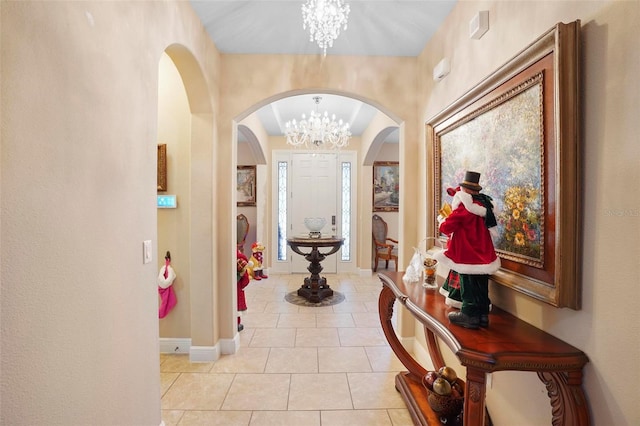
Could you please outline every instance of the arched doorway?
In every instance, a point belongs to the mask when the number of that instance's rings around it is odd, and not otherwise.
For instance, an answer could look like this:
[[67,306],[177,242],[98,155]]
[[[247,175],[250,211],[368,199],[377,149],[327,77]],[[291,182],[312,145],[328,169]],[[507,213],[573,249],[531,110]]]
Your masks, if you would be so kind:
[[[166,50],[159,63],[158,122],[158,142],[167,144],[167,194],[177,195],[177,208],[158,211],[158,268],[163,264],[166,251],[171,251],[173,264],[177,277],[174,284],[178,299],[178,303],[172,312],[161,320],[159,334],[161,341],[161,350],[188,352],[192,360],[214,357],[215,329],[211,329],[211,324],[215,324],[214,317],[213,259],[212,246],[212,216],[213,182],[212,173],[194,173],[193,164],[195,158],[213,165],[213,116],[209,91],[206,82],[194,57],[183,45],[171,45]],[[195,357],[193,349],[198,347],[211,348],[208,352],[198,351]]]
[[[373,102],[349,93],[328,90],[326,91],[299,91],[283,93],[260,102],[242,114],[243,118],[239,125],[251,129],[253,135],[265,135],[264,126],[260,120],[264,109],[271,108],[276,104],[292,98],[310,99],[317,95],[335,95],[364,103],[374,111],[368,121],[366,132],[358,134],[344,151],[353,151],[356,157],[349,172],[353,173],[351,202],[354,204],[348,221],[337,220],[341,225],[348,222],[350,227],[348,234],[352,239],[350,259],[353,263],[353,271],[370,269],[371,225],[371,193],[372,183],[371,166],[378,153],[388,136],[395,131],[395,137],[398,138],[398,129],[400,125],[396,118],[392,118]],[[290,258],[285,253],[288,247],[282,246],[280,229],[285,228],[292,231],[292,224],[279,220],[278,190],[283,188],[278,182],[278,162],[286,162],[289,166],[290,151],[300,156],[304,150],[292,150],[284,141],[283,136],[273,134],[255,138],[266,159],[269,170],[269,186],[266,190],[266,196],[269,200],[270,216],[264,223],[270,229],[264,233],[269,236],[269,265],[279,272],[287,272],[291,270],[288,266],[278,265],[280,261],[289,262]],[[345,208],[338,202],[338,209],[341,213]],[[328,213],[327,221],[331,221],[333,214]],[[336,191],[343,191],[338,187]],[[294,171],[290,168],[289,173]]]

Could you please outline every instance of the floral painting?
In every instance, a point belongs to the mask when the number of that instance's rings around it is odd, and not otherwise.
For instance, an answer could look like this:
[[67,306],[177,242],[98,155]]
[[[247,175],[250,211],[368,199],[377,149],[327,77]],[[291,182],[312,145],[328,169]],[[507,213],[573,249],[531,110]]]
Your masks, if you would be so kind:
[[541,258],[542,248],[542,231],[543,217],[540,205],[539,190],[531,186],[514,186],[508,188],[502,201],[502,209],[497,218],[501,230],[499,239],[496,243],[497,249],[513,253],[537,260]]
[[516,90],[509,92],[491,104],[491,108],[470,116],[468,120],[454,129],[442,135],[440,139],[441,167],[441,200],[451,202],[445,189],[458,186],[467,170],[480,172],[482,192],[492,197],[498,225],[499,237],[494,241],[497,252],[503,257],[532,266],[542,266],[544,259],[544,216],[543,156],[542,87],[542,76],[538,75]]
[[580,64],[580,20],[574,22],[557,24],[427,122],[433,165],[427,195],[431,200],[428,228],[444,244],[446,237],[437,233],[438,223],[437,217],[446,202],[453,202],[446,189],[457,187],[464,179],[466,171],[480,172],[481,193],[492,197],[498,230],[492,238],[502,266],[490,278],[497,283],[557,307],[581,308],[581,196],[581,118],[579,74]]

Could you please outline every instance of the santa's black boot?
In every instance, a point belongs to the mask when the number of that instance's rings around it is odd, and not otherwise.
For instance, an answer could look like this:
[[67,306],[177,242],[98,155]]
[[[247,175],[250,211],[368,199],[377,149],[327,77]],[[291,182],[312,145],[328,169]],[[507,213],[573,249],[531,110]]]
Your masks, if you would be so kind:
[[468,315],[460,311],[455,312],[451,312],[448,314],[448,318],[451,323],[470,329],[478,329],[480,325],[480,320],[479,316],[474,316]]

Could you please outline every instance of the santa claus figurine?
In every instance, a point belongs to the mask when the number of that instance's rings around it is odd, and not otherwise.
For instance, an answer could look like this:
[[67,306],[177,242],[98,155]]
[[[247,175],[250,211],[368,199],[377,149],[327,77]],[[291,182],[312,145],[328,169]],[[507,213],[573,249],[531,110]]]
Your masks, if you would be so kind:
[[439,218],[439,230],[449,237],[447,249],[433,256],[444,266],[455,272],[459,281],[461,302],[460,311],[448,313],[450,323],[471,329],[476,329],[489,326],[490,299],[488,293],[488,276],[500,269],[500,260],[496,254],[491,236],[490,228],[494,228],[496,224],[491,197],[479,192],[483,188],[479,185],[480,173],[467,171],[459,191],[455,192],[451,207],[451,213],[445,218]]
[[157,278],[158,292],[160,297],[159,318],[161,319],[167,316],[170,311],[174,308],[177,303],[176,295],[172,285],[177,276],[171,265],[171,255],[169,251],[167,251],[165,257],[165,265],[160,270]]
[[250,281],[249,274],[247,269],[250,265],[250,263],[245,255],[237,249],[237,309],[238,313],[237,322],[237,327],[238,331],[242,331],[245,328],[241,321],[242,312],[247,310],[246,298],[244,289],[246,288]]
[[[462,305],[462,301],[460,293],[460,284],[459,275],[454,269],[449,269],[448,275],[443,284],[439,289],[439,293],[445,297],[445,304],[460,310]],[[444,202],[440,210],[439,209],[438,223],[441,224],[444,219],[450,215],[452,211],[452,207],[448,202]],[[451,197],[455,198],[456,193],[460,191],[461,187],[459,186],[455,188],[447,188],[446,192]],[[459,203],[460,197],[455,199]]]
[[252,255],[249,260],[251,265],[248,269],[250,278],[257,280],[267,279],[268,277],[263,270],[263,252],[265,249],[264,245],[260,242],[254,242],[252,245]]

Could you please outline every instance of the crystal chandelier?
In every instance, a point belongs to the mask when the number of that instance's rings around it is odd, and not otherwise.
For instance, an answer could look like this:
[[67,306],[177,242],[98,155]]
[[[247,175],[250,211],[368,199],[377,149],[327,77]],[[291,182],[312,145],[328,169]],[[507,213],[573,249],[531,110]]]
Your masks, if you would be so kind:
[[347,29],[347,21],[350,10],[350,5],[344,4],[343,0],[308,0],[302,5],[303,25],[303,29],[309,28],[310,34],[310,41],[316,41],[319,47],[323,49],[323,54],[326,56],[327,47],[332,47],[334,41],[340,33],[341,27],[345,30]]
[[316,95],[313,99],[316,105],[316,111],[311,110],[309,120],[303,113],[301,122],[298,122],[294,119],[285,123],[285,135],[287,144],[297,147],[303,146],[309,149],[332,149],[336,150],[347,146],[351,135],[349,127],[349,123],[343,123],[342,119],[336,122],[335,113],[330,119],[327,111],[322,114],[318,112],[318,106],[322,98]]

